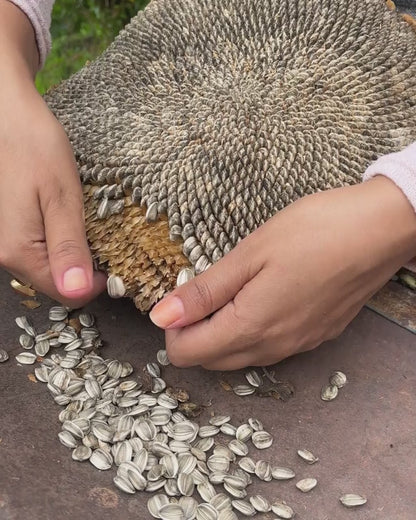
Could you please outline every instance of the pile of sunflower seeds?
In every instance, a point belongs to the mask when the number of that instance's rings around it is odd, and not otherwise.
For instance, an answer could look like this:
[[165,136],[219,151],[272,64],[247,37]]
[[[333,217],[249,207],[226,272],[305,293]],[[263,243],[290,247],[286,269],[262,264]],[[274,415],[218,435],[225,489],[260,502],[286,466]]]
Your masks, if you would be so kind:
[[[179,410],[181,398],[176,390],[168,387],[162,376],[163,367],[170,364],[166,351],[161,349],[157,354],[157,361],[146,364],[143,377],[132,377],[133,369],[132,364],[114,359],[105,359],[98,354],[102,341],[93,316],[83,312],[76,318],[70,318],[69,309],[57,306],[49,310],[50,326],[46,332],[38,334],[28,317],[16,317],[16,323],[23,331],[18,340],[24,351],[15,357],[20,364],[38,364],[34,370],[37,380],[46,384],[55,402],[63,408],[58,417],[63,427],[58,436],[61,443],[71,450],[73,461],[88,461],[99,470],[109,470],[115,467],[114,484],[125,493],[132,494],[143,491],[155,493],[148,502],[148,510],[153,517],[168,520],[238,520],[237,512],[247,517],[272,511],[278,518],[292,519],[296,512],[282,500],[273,502],[260,495],[249,495],[247,490],[255,478],[267,482],[293,479],[296,473],[289,468],[275,466],[265,460],[255,460],[249,456],[250,446],[262,451],[271,446],[274,440],[258,419],[249,418],[246,423],[236,426],[232,424],[230,416],[212,416],[206,425],[198,425]],[[339,499],[347,508],[364,504],[366,499],[357,495],[345,495]],[[305,478],[296,483],[296,487],[303,492],[309,492],[318,484],[315,478]],[[298,450],[298,455],[310,465],[319,459],[307,450]],[[247,381],[254,389],[260,382],[260,376],[253,370],[246,375]],[[236,395],[248,395],[247,385],[242,385]],[[217,442],[219,434],[227,441]],[[221,486],[220,492],[215,486]]]

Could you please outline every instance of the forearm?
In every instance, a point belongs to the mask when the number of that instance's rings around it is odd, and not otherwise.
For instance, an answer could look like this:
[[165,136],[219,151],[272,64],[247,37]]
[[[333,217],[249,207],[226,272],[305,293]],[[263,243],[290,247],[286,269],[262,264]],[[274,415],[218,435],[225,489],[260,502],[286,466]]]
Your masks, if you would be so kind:
[[[38,68],[39,61],[39,57],[34,30],[27,16],[16,6],[7,0],[0,0],[0,79],[3,86],[14,84],[17,79],[17,83],[29,81],[33,83],[34,77]],[[7,81],[4,81],[3,77],[7,77]]]

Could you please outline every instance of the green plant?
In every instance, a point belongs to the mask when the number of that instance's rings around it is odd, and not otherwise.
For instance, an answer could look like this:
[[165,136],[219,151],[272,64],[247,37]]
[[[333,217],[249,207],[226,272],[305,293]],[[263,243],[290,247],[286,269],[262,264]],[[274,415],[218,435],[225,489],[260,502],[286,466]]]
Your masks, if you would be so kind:
[[56,0],[53,12],[51,32],[53,41],[53,47],[43,69],[37,76],[36,83],[38,89],[42,94],[49,88],[63,80],[82,67],[86,61],[94,59],[107,47],[122,28],[135,14],[147,4],[149,0]]

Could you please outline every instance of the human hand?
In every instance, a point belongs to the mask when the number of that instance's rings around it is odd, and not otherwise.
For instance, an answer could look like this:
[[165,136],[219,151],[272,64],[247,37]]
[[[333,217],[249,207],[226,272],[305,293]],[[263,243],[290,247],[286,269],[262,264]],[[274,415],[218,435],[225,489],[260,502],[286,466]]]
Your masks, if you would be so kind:
[[342,188],[305,197],[285,209],[241,242],[227,255],[204,273],[175,290],[154,308],[150,315],[155,324],[166,329],[166,343],[169,357],[176,366],[201,365],[210,369],[230,370],[248,366],[268,365],[299,352],[308,350],[339,335],[367,301],[402,265],[416,254],[416,214],[402,193],[389,179],[379,176],[373,180],[357,186]]
[[23,13],[11,3],[0,1],[0,115],[0,265],[21,280],[32,284],[36,289],[72,307],[80,306],[100,292],[105,286],[105,276],[101,273],[93,274],[92,261],[86,238],[83,219],[83,200],[81,186],[73,153],[65,132],[36,91],[33,81],[33,73],[36,69],[34,61],[37,57],[32,28]]

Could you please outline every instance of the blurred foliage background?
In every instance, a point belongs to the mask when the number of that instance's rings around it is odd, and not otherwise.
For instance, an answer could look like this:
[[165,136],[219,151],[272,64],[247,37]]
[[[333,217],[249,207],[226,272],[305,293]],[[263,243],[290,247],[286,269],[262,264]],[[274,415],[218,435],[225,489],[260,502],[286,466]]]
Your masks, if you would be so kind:
[[87,60],[92,60],[107,47],[118,33],[140,9],[144,8],[150,0],[56,0],[52,16],[52,25],[51,30],[53,43],[52,50],[43,69],[37,76],[37,87],[42,94],[48,89],[81,68]]

